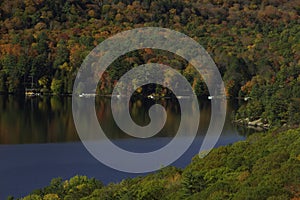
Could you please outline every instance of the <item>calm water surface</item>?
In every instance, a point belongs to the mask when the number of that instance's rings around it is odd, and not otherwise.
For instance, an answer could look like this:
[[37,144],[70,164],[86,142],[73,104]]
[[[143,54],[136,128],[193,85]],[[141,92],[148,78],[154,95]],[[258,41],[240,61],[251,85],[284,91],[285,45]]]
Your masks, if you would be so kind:
[[[0,96],[0,180],[0,199],[4,199],[9,195],[20,197],[27,194],[35,189],[48,185],[51,179],[55,177],[61,177],[66,179],[78,174],[96,178],[100,180],[104,183],[117,182],[128,177],[134,177],[142,174],[133,174],[120,172],[112,169],[102,164],[96,160],[89,154],[80,141],[73,122],[72,113],[72,99],[69,97],[40,97],[30,98],[10,96]],[[96,108],[99,123],[109,138],[117,145],[124,149],[136,152],[146,152],[155,150],[160,148],[167,144],[176,133],[180,119],[180,108],[176,100],[162,100],[158,102],[164,106],[167,112],[167,121],[164,127],[155,137],[147,139],[136,139],[127,135],[118,128],[113,119],[110,107],[110,98],[96,98]],[[198,153],[203,138],[204,137],[210,121],[210,101],[200,101],[200,107],[201,115],[199,125],[198,135],[194,142],[181,158],[176,161],[172,165],[179,167],[183,167],[190,163],[192,157]],[[132,101],[130,105],[130,112],[133,120],[140,125],[145,125],[150,122],[147,111],[155,102],[152,100],[137,99]],[[216,146],[224,145],[245,139],[244,133],[236,129],[230,122],[230,116],[234,109],[229,103],[228,108],[228,114],[221,137]],[[125,109],[123,108],[113,108],[116,109]]]

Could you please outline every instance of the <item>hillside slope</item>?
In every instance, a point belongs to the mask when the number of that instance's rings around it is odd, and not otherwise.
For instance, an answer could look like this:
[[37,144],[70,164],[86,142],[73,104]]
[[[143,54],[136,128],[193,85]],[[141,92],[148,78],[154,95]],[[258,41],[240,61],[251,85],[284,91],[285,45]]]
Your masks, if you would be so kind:
[[[142,0],[138,1],[126,0],[27,0],[2,0],[0,9],[0,93],[23,93],[25,88],[35,87],[44,93],[64,94],[71,93],[76,73],[88,52],[105,39],[124,30],[148,26],[163,27],[183,32],[197,41],[208,51],[216,63],[226,84],[226,89],[228,97],[251,97],[251,102],[240,109],[238,117],[253,120],[261,118],[268,123],[275,126],[286,124],[299,124],[300,118],[300,2],[296,0],[285,1],[271,0],[244,1],[230,0],[195,0],[191,1],[167,0]],[[205,85],[192,66],[176,56],[156,50],[142,50],[128,54],[115,61],[110,69],[100,80],[98,93],[109,94],[120,77],[132,67],[149,62],[163,63],[178,69],[190,82],[197,95],[209,95]],[[146,88],[146,92],[153,92],[156,88]]]

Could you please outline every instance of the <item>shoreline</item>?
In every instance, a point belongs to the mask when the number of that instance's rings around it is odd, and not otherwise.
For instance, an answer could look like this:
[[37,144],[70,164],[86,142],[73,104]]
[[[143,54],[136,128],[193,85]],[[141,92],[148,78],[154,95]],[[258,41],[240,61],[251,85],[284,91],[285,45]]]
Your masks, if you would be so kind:
[[236,125],[241,126],[261,132],[268,131],[270,128],[270,124],[267,123],[263,121],[263,119],[261,118],[254,120],[251,121],[249,118],[244,118],[242,119],[237,119],[232,121],[233,124]]

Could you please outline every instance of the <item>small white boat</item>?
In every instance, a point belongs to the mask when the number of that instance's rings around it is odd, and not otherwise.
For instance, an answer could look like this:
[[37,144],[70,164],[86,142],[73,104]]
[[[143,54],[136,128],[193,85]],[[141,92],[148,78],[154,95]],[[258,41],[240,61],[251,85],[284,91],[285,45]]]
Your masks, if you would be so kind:
[[176,96],[178,100],[179,99],[189,99],[191,97],[189,96]]
[[146,96],[151,99],[155,99],[155,97],[151,94],[151,95]]
[[94,97],[97,95],[93,93],[91,94],[85,93],[81,93],[83,94],[79,94],[79,97],[82,97],[80,98],[84,97],[89,98],[90,97]]
[[119,94],[117,95],[111,95],[112,99],[113,98],[121,99],[121,95]]
[[224,95],[221,95],[219,96],[208,96],[209,101],[210,100],[215,99],[219,99],[217,100],[221,99],[219,100],[226,99],[228,98]]
[[244,97],[244,101],[248,101],[250,98],[251,97]]

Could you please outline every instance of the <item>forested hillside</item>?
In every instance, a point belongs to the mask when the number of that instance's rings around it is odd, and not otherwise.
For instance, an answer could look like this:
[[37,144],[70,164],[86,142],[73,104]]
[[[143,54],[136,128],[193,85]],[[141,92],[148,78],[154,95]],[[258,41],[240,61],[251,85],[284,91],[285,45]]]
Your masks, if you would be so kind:
[[165,168],[154,174],[143,177],[125,180],[117,184],[110,184],[104,187],[99,181],[80,176],[76,176],[67,181],[63,181],[58,178],[53,180],[49,186],[34,192],[22,200],[58,200],[62,199],[69,200],[110,200],[114,199],[118,200],[133,199],[141,200],[184,199],[193,199],[197,200],[202,199],[213,200],[217,199],[252,200],[264,199],[273,200],[284,200],[291,199],[295,200],[300,198],[300,129],[279,132],[270,132],[265,135],[259,134],[255,134],[251,136],[245,141],[238,142],[232,145],[218,148],[211,151],[209,155],[202,159],[196,156],[190,165],[183,170],[172,167]]
[[[95,1],[85,0],[2,0],[0,9],[0,93],[24,93],[25,88],[37,88],[44,93],[64,94],[72,92],[72,88],[76,73],[86,55],[103,40],[123,30],[151,26],[168,28],[182,32],[199,42],[210,54],[216,63],[226,84],[226,89],[228,97],[251,97],[251,101],[240,109],[238,117],[256,119],[261,118],[272,125],[293,124],[299,124],[300,118],[300,35],[300,2],[296,0],[258,0],[254,1],[226,0],[142,0],[138,1],[126,0],[99,0]],[[99,85],[99,92],[103,94],[109,94],[119,77],[129,69],[135,66],[149,62],[154,62],[167,64],[177,69],[188,78],[197,95],[209,95],[206,87],[201,78],[195,71],[193,67],[176,56],[157,50],[145,49],[129,54],[125,57],[118,59],[102,78]]]

